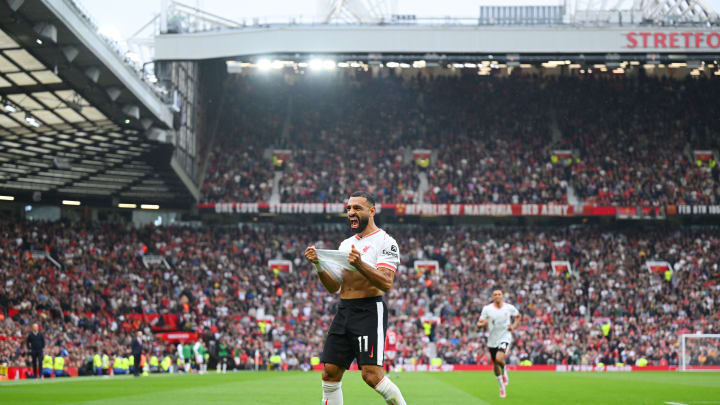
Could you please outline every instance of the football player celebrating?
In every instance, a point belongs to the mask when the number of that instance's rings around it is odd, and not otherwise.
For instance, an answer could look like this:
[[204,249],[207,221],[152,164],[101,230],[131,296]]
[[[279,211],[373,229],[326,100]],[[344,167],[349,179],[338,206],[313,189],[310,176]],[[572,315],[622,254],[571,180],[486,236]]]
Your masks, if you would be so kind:
[[361,371],[363,380],[384,398],[387,404],[402,405],[406,403],[399,389],[383,372],[384,347],[388,311],[382,297],[392,287],[399,260],[399,250],[396,241],[373,222],[376,211],[374,198],[367,192],[354,192],[345,205],[350,228],[356,234],[341,243],[338,250],[348,252],[347,260],[357,271],[343,270],[340,282],[320,266],[315,246],[307,247],[305,257],[314,264],[323,285],[331,294],[340,291],[340,304],[325,341],[321,361],[325,364],[322,375],[323,405],[341,405],[343,401],[341,382],[343,374],[355,359]]

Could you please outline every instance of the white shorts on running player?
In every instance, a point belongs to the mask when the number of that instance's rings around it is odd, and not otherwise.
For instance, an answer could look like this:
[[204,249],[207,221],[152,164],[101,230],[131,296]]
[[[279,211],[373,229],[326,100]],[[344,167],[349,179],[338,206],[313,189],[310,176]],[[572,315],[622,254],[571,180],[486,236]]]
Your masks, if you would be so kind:
[[489,334],[487,346],[492,348],[496,348],[500,347],[504,342],[505,350],[511,345],[513,340],[510,331],[505,332],[497,335]]

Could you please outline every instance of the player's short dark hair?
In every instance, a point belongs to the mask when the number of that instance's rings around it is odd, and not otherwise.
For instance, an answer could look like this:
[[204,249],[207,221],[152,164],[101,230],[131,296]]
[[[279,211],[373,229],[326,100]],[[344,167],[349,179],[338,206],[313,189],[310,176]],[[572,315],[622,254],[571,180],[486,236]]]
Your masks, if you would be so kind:
[[375,200],[374,196],[370,193],[366,191],[356,191],[352,193],[351,192],[350,197],[364,197],[367,201],[370,206],[373,207],[375,206]]
[[497,290],[501,291],[502,293],[503,291],[502,285],[495,285],[493,286],[491,291],[493,292]]

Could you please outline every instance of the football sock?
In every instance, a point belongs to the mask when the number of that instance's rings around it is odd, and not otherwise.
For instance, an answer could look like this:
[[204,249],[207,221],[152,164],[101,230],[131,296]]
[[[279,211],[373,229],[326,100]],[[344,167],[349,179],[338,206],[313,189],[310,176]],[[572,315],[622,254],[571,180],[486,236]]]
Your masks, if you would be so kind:
[[334,382],[322,381],[322,388],[323,394],[322,401],[322,405],[343,405],[343,398],[341,386],[342,382]]
[[387,404],[392,405],[407,405],[398,387],[388,378],[384,377],[377,385],[374,389],[381,395],[382,395]]
[[501,389],[505,387],[504,386],[502,375],[498,376],[496,376],[498,383]]

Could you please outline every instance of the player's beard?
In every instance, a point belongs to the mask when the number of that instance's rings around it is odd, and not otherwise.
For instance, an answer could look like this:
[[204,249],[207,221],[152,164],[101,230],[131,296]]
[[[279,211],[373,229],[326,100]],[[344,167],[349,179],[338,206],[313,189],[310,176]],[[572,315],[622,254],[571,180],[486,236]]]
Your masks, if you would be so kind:
[[358,234],[362,233],[365,230],[369,223],[369,217],[363,217],[358,215],[354,217],[357,218],[358,225],[356,229],[352,227],[352,222],[349,217],[349,225],[352,231]]

